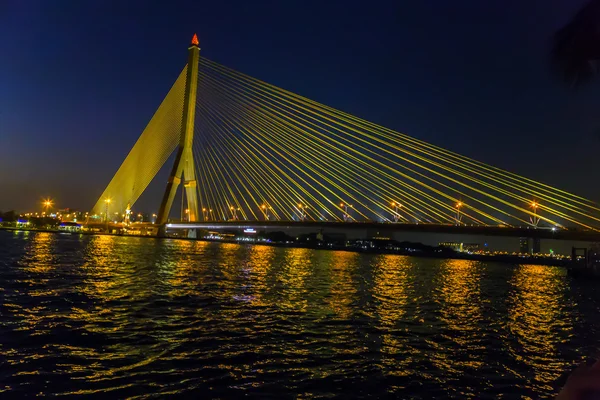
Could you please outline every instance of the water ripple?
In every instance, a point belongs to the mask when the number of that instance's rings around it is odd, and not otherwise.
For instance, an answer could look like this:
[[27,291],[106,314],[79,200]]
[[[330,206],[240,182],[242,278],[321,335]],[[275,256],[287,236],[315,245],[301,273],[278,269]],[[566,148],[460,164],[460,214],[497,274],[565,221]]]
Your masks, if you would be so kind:
[[560,268],[531,265],[510,265],[460,260],[433,260],[394,255],[369,255],[346,252],[105,236],[62,236],[49,233],[0,232],[0,383],[0,394],[21,397],[27,395],[69,395],[119,398],[190,397],[213,398],[352,398],[392,396],[402,398],[550,398],[566,371],[598,348],[599,299],[591,283],[571,280]]

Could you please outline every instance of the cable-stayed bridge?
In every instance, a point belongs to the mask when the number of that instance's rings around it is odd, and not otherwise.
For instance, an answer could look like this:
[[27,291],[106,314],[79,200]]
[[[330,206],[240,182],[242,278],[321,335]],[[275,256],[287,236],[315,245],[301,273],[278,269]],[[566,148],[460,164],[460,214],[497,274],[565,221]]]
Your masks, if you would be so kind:
[[521,236],[523,230],[574,232],[586,232],[595,237],[600,230],[600,205],[588,199],[472,159],[378,125],[259,80],[200,56],[197,38],[195,34],[188,55],[188,62],[141,135],[93,208],[93,213],[108,219],[109,210],[127,218],[130,210],[171,155],[177,151],[156,221],[159,226],[165,228],[179,184],[184,186],[186,203],[184,221],[189,226],[236,225],[321,224],[395,223],[401,229],[442,229],[512,232]]

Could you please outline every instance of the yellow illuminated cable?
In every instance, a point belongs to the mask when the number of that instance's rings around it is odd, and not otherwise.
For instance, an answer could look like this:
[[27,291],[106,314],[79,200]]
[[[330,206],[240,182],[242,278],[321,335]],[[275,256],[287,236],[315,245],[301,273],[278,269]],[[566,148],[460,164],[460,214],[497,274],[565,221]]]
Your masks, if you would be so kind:
[[[247,153],[246,155],[247,156],[238,158],[238,161],[242,160],[246,160],[248,157]],[[210,114],[205,114],[207,115],[207,119],[212,122],[212,118],[211,118]],[[222,131],[222,128],[219,128],[217,124],[215,122],[214,126],[217,127],[218,130]],[[207,109],[209,107],[202,107],[203,110]],[[278,219],[279,217],[279,216],[275,211],[275,213]],[[237,165],[234,163],[230,164],[233,165]],[[264,164],[263,167],[264,168],[265,168]],[[219,136],[216,137],[219,138]],[[225,136],[227,135],[222,135]],[[237,151],[236,152],[237,154]],[[239,157],[239,154],[238,155]]]
[[231,69],[222,66],[209,60],[203,59],[206,60],[211,68],[216,68],[225,73],[243,79],[256,85],[257,83],[271,90],[285,95],[309,104],[316,105],[323,110],[331,112],[343,117],[349,118],[366,126],[376,127],[384,131],[390,132],[397,136],[437,151],[476,165],[480,167],[502,173],[520,181],[525,181],[532,182],[536,187],[541,186],[564,193],[566,195],[578,198],[587,202],[591,202],[581,197],[551,187],[500,169],[468,158],[427,143],[411,137],[407,135],[404,135],[353,116],[303,97],[248,76]]
[[[277,170],[281,174],[288,178],[289,181],[295,184],[301,193],[318,203],[321,207],[320,201],[309,192],[306,187],[308,187],[314,190],[315,189],[308,181],[298,174],[296,170],[290,169],[288,168],[289,172],[295,177],[290,180],[290,176],[277,165],[273,163],[271,159],[267,159]],[[264,143],[260,143],[250,137],[246,137],[253,143],[254,146],[259,146],[265,152]],[[285,155],[277,151],[277,149],[274,149],[276,153],[280,156],[285,158]],[[303,196],[299,196],[299,200],[306,202]],[[245,129],[248,134],[250,132],[245,128],[240,126],[240,128]]]
[[[445,197],[448,197],[448,195],[446,195],[446,194],[439,191],[431,188],[432,187],[428,187],[433,190],[437,193]],[[417,181],[416,181],[415,182],[422,184],[424,183]],[[497,210],[502,212],[502,210],[496,209]],[[457,200],[455,199],[453,199],[453,202]],[[482,213],[483,214],[487,215],[488,214]],[[480,210],[477,211],[482,212]],[[493,217],[490,218],[495,219]],[[415,171],[413,170],[412,170],[413,172]],[[337,136],[339,136],[338,134]],[[234,90],[235,92],[235,89]],[[330,131],[330,133],[331,133],[331,132]],[[319,134],[320,134],[320,133],[319,132]],[[364,147],[363,146],[363,148],[364,148]],[[364,155],[364,154],[363,153],[363,155]],[[406,167],[405,166],[405,168],[406,168]],[[422,175],[422,174],[421,173],[421,175]],[[405,175],[405,177],[406,177],[406,176]],[[410,177],[409,176],[409,178],[410,178]],[[438,181],[438,183],[439,183],[439,182]],[[464,195],[464,194],[463,193],[463,195]],[[485,204],[485,203],[484,202],[484,204]]]
[[[264,168],[268,167],[273,174],[274,175],[278,174],[281,181],[281,177],[288,177],[284,174],[281,174],[282,171],[272,170],[270,165],[263,163],[262,168]],[[249,157],[255,155],[256,151],[252,152],[246,153],[246,156]],[[289,212],[286,207],[282,205],[282,211],[285,213]],[[300,196],[295,190],[288,186],[288,189],[296,193],[297,196]],[[227,139],[235,138],[232,134]],[[291,181],[295,184],[296,184],[293,180]],[[291,214],[289,214],[290,219],[291,218]],[[246,146],[243,143],[242,146]],[[283,193],[288,193],[284,191],[283,191]],[[207,106],[203,108],[208,108]],[[272,163],[271,161],[271,164],[276,165]],[[253,158],[257,158],[256,156]]]
[[588,214],[587,216],[589,216]]
[[[231,160],[226,153],[220,151],[219,147],[213,145],[207,148],[215,154],[220,154],[215,159],[218,164],[218,168],[225,173],[236,190],[234,192],[229,186],[228,179],[225,180],[232,196],[236,201],[236,205],[240,211],[244,219],[248,219],[248,216],[241,202],[237,202],[236,192],[245,204],[247,209],[252,215],[254,219],[258,219],[250,203],[243,194],[246,193],[250,196],[252,203],[257,204],[251,192],[247,187],[242,179],[237,174],[235,170],[227,167],[227,165],[233,165]],[[228,163],[223,162],[221,158],[227,158]],[[238,183],[242,186],[243,190],[239,189]]]
[[[462,184],[462,185],[467,187],[472,190],[474,190],[480,193],[481,194],[487,194],[488,196],[493,198],[498,201],[502,202],[507,205],[513,206],[512,203],[505,202],[497,197],[498,196],[489,195],[491,194],[479,190],[469,185]],[[419,164],[417,164],[418,166],[427,170],[431,172],[437,173],[439,175],[456,183],[460,183],[452,178],[431,169],[423,166]],[[385,149],[381,149],[381,147],[377,146],[377,147],[383,151],[387,151]],[[403,158],[406,161],[410,161],[409,159]],[[526,210],[521,209],[521,211],[529,212]],[[547,218],[543,217],[543,219],[549,220]],[[328,124],[325,125],[329,126]],[[553,222],[555,221],[550,221]]]
[[[240,181],[255,205],[259,210],[261,205],[267,202],[264,192],[271,193],[270,197],[276,199],[277,199],[269,189],[264,187],[258,188],[255,183],[255,182],[259,184],[263,181],[261,174],[253,174],[256,172],[251,166],[245,165],[245,168],[239,168],[240,165],[245,162],[247,155],[241,156],[239,152],[235,151],[238,157],[236,159],[232,158],[228,151],[228,149],[222,144],[220,135],[215,135],[216,140],[213,144],[227,159],[227,163],[222,164],[222,168],[231,168],[236,178]],[[249,186],[251,186],[255,194],[261,197],[261,201],[257,201],[251,190],[247,188],[244,182],[247,182]],[[223,133],[221,128],[214,124],[213,128]]]
[[[329,160],[336,165],[344,169],[348,167],[341,164],[336,160],[333,160],[327,155],[323,153],[319,153],[319,156]],[[292,134],[286,136],[286,139],[291,142],[295,142],[296,145],[301,146],[303,145],[302,141],[295,141],[295,136]],[[278,118],[270,114],[268,119],[263,119],[263,121],[270,122]],[[283,126],[278,127],[283,130],[279,132],[285,134],[289,127]],[[386,208],[391,211],[387,205],[387,199],[381,208]],[[368,174],[370,174],[368,170],[362,171],[356,171],[354,173],[362,172]],[[316,150],[316,149],[307,149],[306,151],[309,153]],[[384,187],[379,186],[380,190],[387,191]],[[389,194],[393,197],[397,197],[397,194]],[[309,138],[303,138],[303,141],[310,140]],[[371,175],[375,179],[379,178],[375,175]],[[300,151],[299,154],[303,154]],[[343,174],[347,177],[348,175]]]
[[[287,129],[287,127],[283,126],[279,126],[280,129],[284,129],[279,133],[285,133]],[[290,142],[294,142],[294,136],[286,136],[286,137]],[[301,146],[302,146],[302,142],[295,142],[296,145]],[[385,201],[385,205],[381,208],[387,208],[387,201]],[[264,125],[260,126],[259,127],[259,131],[264,128]],[[328,156],[322,153],[320,155],[327,158]],[[307,150],[307,151],[310,155],[311,151],[312,150],[308,149]],[[263,118],[263,122],[267,121],[272,122],[272,120],[264,120]],[[342,168],[344,168],[344,166],[337,164]],[[298,152],[298,154],[302,154],[302,152]]]
[[[297,173],[298,168],[292,160],[295,160],[301,163],[304,167],[308,168],[314,173],[318,174],[318,171],[316,171],[293,155],[283,153],[280,149],[274,147],[269,143],[261,138],[255,136],[255,139],[250,138],[254,143],[258,143],[254,139],[260,140],[261,146],[265,146],[279,157],[283,157],[289,165],[294,165],[297,167],[289,170],[295,177],[303,182],[303,183],[319,193],[322,193],[305,178],[301,176]],[[326,180],[331,185],[342,191],[342,193],[356,201],[353,195],[347,192],[345,188],[341,187],[326,177],[320,175],[320,177]],[[314,183],[318,184],[331,194],[336,195],[331,189],[320,182],[312,179]],[[308,196],[315,201],[319,201],[306,190],[305,192]],[[367,218],[360,210],[355,210],[365,218]]]
[[[463,174],[462,177],[463,177],[499,193],[523,201],[527,198],[507,191],[493,184]],[[495,195],[482,191],[478,191],[478,189],[469,185],[462,184],[462,186],[466,186],[467,188],[489,197],[494,200],[516,208],[513,204],[507,202]],[[433,173],[444,178],[444,179],[452,181],[461,185],[461,183],[446,175],[417,163],[411,162],[420,168]],[[582,224],[581,222],[575,219],[560,211],[547,206],[546,210],[547,210],[567,220],[571,220],[573,222]],[[448,170],[447,166],[444,165],[437,161],[433,161],[434,166]],[[430,159],[417,155],[416,158],[421,157],[421,160],[428,163],[432,163]],[[516,218],[517,220],[524,221],[509,214],[500,209],[494,208],[495,210]],[[476,174],[488,179],[492,179],[495,177],[484,174]],[[437,159],[442,162],[448,162],[453,163],[446,158],[442,158],[438,157]],[[496,179],[494,182],[497,183],[506,185],[506,181]],[[449,171],[460,176],[461,172],[453,169],[450,169]],[[372,142],[369,142],[361,138],[357,138],[365,143],[369,143],[372,147]],[[468,170],[470,168],[464,168],[460,165],[454,163],[456,167]],[[324,124],[332,129],[340,129],[333,126],[326,124]],[[376,140],[377,138],[370,135],[368,136],[372,140]],[[547,218],[543,217],[541,218],[551,222],[555,222]],[[490,205],[484,202],[477,201],[489,207]],[[530,210],[525,210],[525,213],[531,214]],[[388,158],[383,158],[388,161],[395,161]],[[414,157],[415,153],[410,153],[408,154]],[[412,161],[405,158],[404,158],[405,161],[410,162]],[[356,132],[363,135],[364,135],[364,132]],[[427,155],[431,155],[431,153],[424,153]],[[439,182],[435,181],[438,184],[444,185]],[[592,216],[586,215],[585,216],[593,218]],[[447,185],[444,187],[451,189]],[[412,172],[417,173],[413,169]],[[442,193],[437,193],[442,196]],[[500,222],[504,221],[496,220]]]

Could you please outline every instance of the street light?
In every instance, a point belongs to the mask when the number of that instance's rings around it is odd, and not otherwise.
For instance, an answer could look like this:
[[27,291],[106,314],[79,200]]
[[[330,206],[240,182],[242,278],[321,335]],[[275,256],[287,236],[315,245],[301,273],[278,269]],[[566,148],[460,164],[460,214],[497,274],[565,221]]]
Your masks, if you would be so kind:
[[205,221],[206,223],[207,219],[207,212],[206,214],[207,209],[206,208],[202,208],[204,222]]
[[456,221],[457,225],[460,225],[462,219],[461,208],[464,204],[460,201],[459,200],[456,204]]
[[303,221],[305,220],[306,216],[306,210],[308,207],[303,206],[300,202],[298,205],[298,208],[300,212],[300,220]]
[[106,225],[106,229],[108,232],[108,224],[109,216],[108,218],[109,212],[109,206],[111,202],[111,200],[110,198],[106,198],[104,201],[105,203],[105,207]]
[[531,202],[530,207],[533,211],[533,215],[531,216],[530,217],[530,222],[531,222],[533,226],[537,228],[538,224],[539,224],[540,218],[537,213],[537,209],[539,208],[539,203],[534,200],[534,201]]
[[189,209],[185,209],[186,219],[188,223],[189,221]]
[[46,213],[48,213],[49,208],[51,207],[53,203],[51,199],[49,198],[48,198],[43,201],[44,208]]
[[237,211],[236,207],[232,206],[231,205],[230,209],[232,213],[232,218],[233,220],[237,220]]
[[398,210],[402,207],[402,205],[394,201],[392,201],[391,204],[394,210],[393,217],[395,223],[399,222],[400,215]]
[[265,204],[261,205],[261,207],[265,220],[268,221],[270,220],[269,209],[271,209],[272,208]]
[[132,204],[128,203],[125,212],[124,217],[124,221],[125,225],[129,225],[131,221],[131,217],[133,212],[131,209],[131,205]]
[[350,220],[350,216],[348,211],[348,207],[352,208],[353,206],[354,205],[349,205],[342,202],[341,204],[340,202],[340,207],[343,208],[344,208],[344,222],[348,222]]

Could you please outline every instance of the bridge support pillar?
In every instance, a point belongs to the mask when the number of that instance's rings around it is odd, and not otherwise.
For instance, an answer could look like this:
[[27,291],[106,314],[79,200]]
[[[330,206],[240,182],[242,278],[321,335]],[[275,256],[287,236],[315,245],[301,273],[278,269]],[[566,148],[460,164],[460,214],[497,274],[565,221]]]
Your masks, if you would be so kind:
[[167,223],[172,204],[179,185],[183,179],[188,205],[188,212],[187,216],[188,222],[194,222],[198,220],[198,198],[196,185],[195,166],[192,149],[194,134],[194,125],[198,78],[199,49],[197,36],[194,35],[191,45],[188,50],[187,74],[180,141],[176,157],[159,210],[156,222],[161,227]]
[[535,237],[533,238],[532,239],[532,254],[537,254],[541,253],[541,240],[539,237]]

